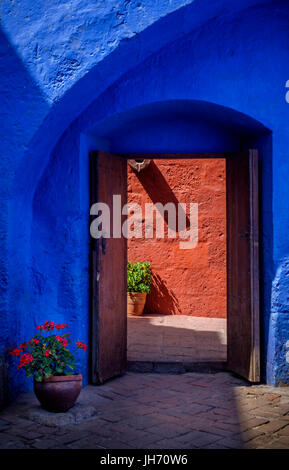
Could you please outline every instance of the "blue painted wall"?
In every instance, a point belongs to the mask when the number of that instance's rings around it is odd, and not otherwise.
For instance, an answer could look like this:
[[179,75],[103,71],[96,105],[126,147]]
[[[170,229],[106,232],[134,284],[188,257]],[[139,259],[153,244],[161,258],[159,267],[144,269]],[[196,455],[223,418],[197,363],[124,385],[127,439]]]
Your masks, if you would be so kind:
[[[288,40],[289,5],[287,1],[235,0],[181,1],[141,0],[135,1],[57,0],[34,2],[27,0],[5,1],[1,2],[0,71],[1,130],[0,191],[0,321],[0,354],[12,342],[24,341],[32,332],[35,325],[48,319],[69,322],[75,337],[88,341],[89,330],[88,291],[88,151],[97,148],[119,152],[179,152],[230,151],[253,147],[259,148],[262,172],[262,355],[263,375],[269,384],[289,383],[285,344],[289,337],[289,247],[288,228],[289,224],[287,175],[289,168],[287,153],[289,145],[288,117],[289,105],[285,100],[285,83],[289,79]],[[31,386],[15,368],[10,367],[10,384],[14,394]],[[88,378],[88,358],[78,357],[86,382]]]

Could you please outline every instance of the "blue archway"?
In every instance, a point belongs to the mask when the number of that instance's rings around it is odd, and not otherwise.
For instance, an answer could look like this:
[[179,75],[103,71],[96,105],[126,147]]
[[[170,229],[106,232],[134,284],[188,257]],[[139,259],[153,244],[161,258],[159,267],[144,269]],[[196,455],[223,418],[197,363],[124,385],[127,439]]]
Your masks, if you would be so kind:
[[[88,178],[87,153],[94,147],[118,151],[181,150],[180,145],[196,146],[189,151],[223,151],[257,146],[262,158],[263,193],[262,220],[263,231],[264,319],[264,347],[268,382],[277,384],[281,380],[286,381],[285,339],[288,332],[288,322],[283,314],[288,303],[286,298],[288,241],[278,221],[283,220],[286,226],[289,220],[284,199],[285,183],[279,167],[286,173],[285,158],[289,140],[288,133],[282,129],[288,113],[286,102],[282,97],[288,40],[286,29],[289,13],[288,5],[282,1],[276,3],[258,1],[238,2],[212,2],[209,16],[198,0],[157,20],[128,41],[120,41],[97,63],[83,64],[83,74],[73,76],[70,87],[56,87],[44,105],[40,91],[29,90],[30,98],[39,97],[39,116],[35,112],[30,124],[25,123],[25,140],[21,145],[10,176],[14,189],[9,195],[7,220],[8,234],[4,255],[7,269],[2,284],[5,288],[5,306],[14,323],[10,322],[2,342],[7,344],[8,338],[22,339],[24,330],[28,334],[35,323],[52,316],[57,319],[71,321],[73,330],[88,336],[87,252]],[[275,289],[272,297],[272,284],[277,269],[282,289]],[[272,194],[275,190],[274,204],[278,206],[278,220],[273,220]],[[16,376],[15,382],[23,388],[22,378]],[[157,131],[161,131],[163,138],[157,139]],[[273,149],[270,131],[273,131]]]

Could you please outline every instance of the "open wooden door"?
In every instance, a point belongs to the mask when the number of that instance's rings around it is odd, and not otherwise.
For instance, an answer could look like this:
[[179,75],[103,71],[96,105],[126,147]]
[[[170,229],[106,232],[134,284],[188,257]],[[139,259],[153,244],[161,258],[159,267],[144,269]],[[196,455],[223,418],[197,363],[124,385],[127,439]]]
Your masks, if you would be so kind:
[[[91,309],[92,315],[91,328],[92,358],[91,362],[92,378],[92,383],[99,384],[110,378],[124,373],[126,369],[127,322],[126,313],[126,270],[127,248],[126,238],[122,236],[121,231],[118,230],[118,238],[113,237],[113,215],[113,196],[121,196],[119,211],[126,202],[126,180],[127,163],[126,159],[101,152],[91,152],[90,157],[90,182],[91,206],[95,203],[106,203],[110,209],[110,232],[109,237],[101,225],[102,235],[98,240],[91,237]],[[96,217],[95,213],[91,218],[91,223]],[[119,218],[120,213],[114,215]]]
[[258,154],[256,150],[249,151],[227,157],[227,219],[228,223],[227,234],[227,294],[228,316],[227,321],[228,343],[228,368],[252,382],[260,382],[260,354],[259,331],[259,250],[258,217]]

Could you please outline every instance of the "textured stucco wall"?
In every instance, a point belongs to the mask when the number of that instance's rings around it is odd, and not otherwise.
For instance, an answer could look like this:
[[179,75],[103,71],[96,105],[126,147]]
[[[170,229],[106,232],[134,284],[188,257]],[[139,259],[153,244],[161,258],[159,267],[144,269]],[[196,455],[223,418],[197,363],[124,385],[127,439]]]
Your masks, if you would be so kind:
[[[287,1],[237,0],[180,1],[150,0],[132,1],[54,0],[50,2],[25,0],[1,1],[0,71],[1,128],[0,191],[0,355],[11,342],[21,341],[34,331],[34,325],[49,318],[69,322],[75,335],[88,340],[89,330],[88,287],[88,151],[93,148],[124,152],[182,152],[229,151],[256,146],[260,153],[262,185],[262,229],[261,233],[262,291],[262,353],[263,373],[269,383],[289,382],[285,343],[289,336],[288,261],[289,257],[288,164],[288,104],[285,100],[285,84],[289,77],[288,62],[289,39],[288,32],[289,7]],[[9,368],[10,388],[15,393],[31,386],[15,368]],[[88,379],[88,359],[81,359],[80,367]]]
[[195,248],[186,250],[180,249],[179,237],[172,239],[168,238],[167,223],[163,238],[132,238],[128,240],[128,258],[131,262],[136,261],[151,260],[153,273],[153,282],[151,292],[147,299],[145,309],[146,313],[179,314],[207,317],[226,318],[226,312],[226,171],[224,159],[198,159],[158,160],[154,159],[145,170],[137,173],[128,166],[128,202],[140,204],[145,215],[145,203],[172,203],[176,206],[180,202],[187,204],[187,215],[189,211],[189,203],[198,203],[198,242]]

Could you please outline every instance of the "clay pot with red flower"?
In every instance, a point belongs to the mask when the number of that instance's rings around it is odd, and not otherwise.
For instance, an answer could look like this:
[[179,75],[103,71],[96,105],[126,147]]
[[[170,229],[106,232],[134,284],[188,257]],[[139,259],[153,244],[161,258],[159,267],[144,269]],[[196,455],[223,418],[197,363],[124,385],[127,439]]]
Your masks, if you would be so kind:
[[142,315],[145,305],[147,294],[151,293],[150,292],[150,288],[152,281],[152,276],[151,265],[150,261],[127,263],[127,314],[129,315],[138,316]]
[[[75,403],[80,393],[82,386],[82,374],[74,374],[75,366],[75,361],[74,354],[68,349],[71,344],[70,333],[66,333],[67,324],[56,324],[51,321],[47,321],[42,325],[35,327],[40,331],[28,341],[10,351],[11,355],[19,359],[18,369],[24,369],[27,378],[33,376],[34,380],[34,390],[35,394],[43,408],[52,412],[64,412],[70,409]],[[78,349],[87,350],[87,346],[81,341],[76,341],[75,345]]]

